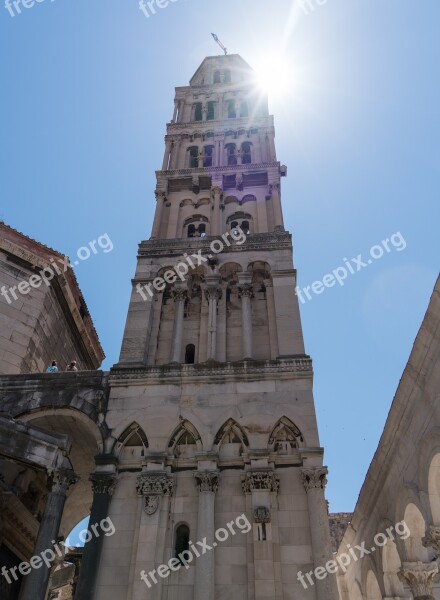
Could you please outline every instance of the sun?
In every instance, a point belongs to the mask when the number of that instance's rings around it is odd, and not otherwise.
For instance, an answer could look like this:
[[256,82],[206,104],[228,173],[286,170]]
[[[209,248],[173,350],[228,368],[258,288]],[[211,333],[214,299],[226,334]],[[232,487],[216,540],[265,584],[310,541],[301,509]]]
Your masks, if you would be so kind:
[[257,80],[257,84],[262,93],[269,94],[274,100],[289,96],[292,92],[294,84],[293,68],[292,64],[283,57],[275,55],[270,56],[265,56],[254,63]]

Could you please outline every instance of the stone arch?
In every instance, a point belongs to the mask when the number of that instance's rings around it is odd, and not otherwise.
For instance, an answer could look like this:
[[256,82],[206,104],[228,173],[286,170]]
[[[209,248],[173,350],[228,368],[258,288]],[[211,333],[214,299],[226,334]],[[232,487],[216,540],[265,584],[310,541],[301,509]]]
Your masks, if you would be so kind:
[[179,425],[174,431],[170,438],[168,445],[168,453],[179,459],[194,459],[196,452],[201,452],[203,449],[202,439],[199,433],[195,427],[190,421],[183,419]]
[[300,430],[291,420],[284,416],[276,424],[269,438],[268,447],[269,451],[282,455],[286,455],[290,454],[296,450],[304,440]]
[[373,571],[369,570],[366,580],[366,600],[382,600],[382,595],[377,578]]
[[248,438],[243,428],[232,418],[229,418],[219,430],[214,439],[214,451],[218,452],[220,458],[226,459],[241,456],[245,450],[249,447],[249,443]]
[[404,513],[404,520],[410,532],[410,536],[404,541],[404,546],[407,560],[411,562],[420,561],[425,562],[429,562],[428,550],[423,545],[422,541],[425,536],[426,530],[426,522],[421,511],[415,503],[409,502],[406,507]]
[[255,261],[248,264],[247,271],[252,273],[252,279],[253,283],[259,283],[263,284],[267,280],[271,280],[271,268],[270,264],[264,261]]
[[72,446],[69,459],[75,472],[80,478],[78,482],[69,489],[64,509],[60,530],[60,535],[67,536],[76,525],[89,515],[93,499],[92,489],[89,477],[95,470],[95,456],[101,453],[104,447],[104,440],[99,425],[83,413],[72,408],[53,408],[29,413],[21,417],[22,421],[29,423],[50,433],[64,434],[68,436]]
[[138,462],[143,458],[148,447],[149,446],[147,437],[141,426],[136,422],[134,422],[126,428],[119,437],[116,443],[115,450],[115,455],[118,456],[121,463],[134,462],[132,461]]

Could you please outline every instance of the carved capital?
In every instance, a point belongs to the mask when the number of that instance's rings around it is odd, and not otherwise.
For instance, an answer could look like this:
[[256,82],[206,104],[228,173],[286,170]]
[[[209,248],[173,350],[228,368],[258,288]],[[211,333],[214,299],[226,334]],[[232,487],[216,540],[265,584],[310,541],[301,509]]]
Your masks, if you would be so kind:
[[413,595],[415,600],[422,600],[434,599],[433,592],[433,586],[434,580],[438,573],[439,569],[437,562],[426,563],[420,562],[403,562],[399,577],[401,581],[409,586]]
[[440,555],[440,527],[431,525],[426,532],[425,538],[423,538],[422,542],[424,547],[430,548],[434,549],[437,557]]
[[194,476],[196,480],[196,485],[199,492],[207,492],[215,494],[218,490],[219,484],[219,471],[205,471],[203,472],[195,472]]
[[49,489],[51,493],[61,494],[65,495],[71,486],[78,482],[80,478],[70,469],[53,469],[48,471],[49,477]]
[[149,473],[143,473],[138,476],[136,484],[137,494],[145,496],[149,494],[166,495],[172,496],[174,488],[174,482],[172,478],[168,476],[168,474],[164,472],[153,472]]
[[258,524],[269,523],[270,523],[271,519],[270,509],[266,507],[259,507],[255,509],[254,510],[254,522]]
[[137,477],[136,487],[138,496],[143,496],[144,500],[144,509],[147,514],[150,515],[154,514],[158,509],[161,497],[165,495],[172,496],[174,489],[174,481],[167,473],[161,472],[155,473],[143,473]]
[[320,489],[324,490],[327,483],[327,478],[328,470],[325,466],[320,468],[301,468],[301,474],[303,485],[308,493],[311,489]]
[[245,493],[251,493],[252,491],[261,490],[272,492],[278,492],[280,483],[278,475],[273,470],[265,470],[263,471],[248,471],[242,481],[242,488]]
[[222,296],[222,289],[217,287],[207,287],[206,291],[205,289],[205,294],[208,301],[215,300],[220,300]]
[[175,302],[181,301],[185,301],[187,298],[188,293],[186,289],[174,288],[172,291],[172,297]]
[[211,191],[212,199],[215,200],[220,200],[222,197],[223,192],[221,188],[217,186],[214,186]]
[[116,487],[117,482],[117,478],[115,474],[101,473],[93,473],[89,478],[92,484],[92,489],[94,494],[107,495],[112,496]]
[[156,198],[157,202],[162,201],[163,203],[166,199],[166,192],[161,190],[156,190],[155,193]]
[[252,284],[245,284],[240,286],[239,287],[239,296],[240,298],[247,297],[251,299],[254,295],[253,287]]

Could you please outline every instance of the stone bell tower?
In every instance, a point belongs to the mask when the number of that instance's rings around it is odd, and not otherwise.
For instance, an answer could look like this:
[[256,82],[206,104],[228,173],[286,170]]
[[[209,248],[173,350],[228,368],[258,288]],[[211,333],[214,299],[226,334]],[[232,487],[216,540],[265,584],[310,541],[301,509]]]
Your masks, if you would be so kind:
[[[312,362],[305,353],[297,297],[291,238],[284,228],[281,203],[281,180],[288,172],[276,159],[274,119],[268,112],[267,100],[255,84],[254,72],[239,55],[206,57],[187,86],[176,88],[174,115],[167,128],[162,169],[157,172],[156,209],[151,238],[141,243],[120,359],[111,372],[107,423],[112,436],[105,449],[118,476],[109,509],[117,534],[104,540],[96,587],[96,599],[213,600],[226,597],[231,600],[338,600],[336,581],[331,575],[304,589],[296,575],[326,564],[331,555],[325,494],[326,472],[319,442],[312,390]],[[204,539],[214,548],[181,568],[158,568]],[[243,514],[251,525],[233,533],[227,528]],[[141,572],[154,574],[145,582]],[[222,528],[222,539],[214,536]]]

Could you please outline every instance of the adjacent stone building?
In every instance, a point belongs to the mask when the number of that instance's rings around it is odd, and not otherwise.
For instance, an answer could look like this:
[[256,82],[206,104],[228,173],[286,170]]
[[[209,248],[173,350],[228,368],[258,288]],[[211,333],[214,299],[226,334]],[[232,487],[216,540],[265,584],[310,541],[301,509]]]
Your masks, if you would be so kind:
[[[104,355],[85,302],[77,283],[74,273],[65,256],[41,244],[0,222],[0,374],[12,374],[44,372],[52,360],[57,360],[62,370],[73,360],[77,360],[78,368],[83,370],[96,369],[103,361]],[[38,287],[32,287],[29,282],[33,276],[36,283],[44,268],[47,282],[42,281]]]
[[[352,561],[344,577],[341,572],[339,582],[342,600],[399,600],[405,598],[420,600],[440,599],[440,586],[438,581],[440,550],[440,278],[436,284],[429,306],[395,396],[379,445],[368,472],[354,513],[341,545],[340,552],[347,552],[347,545],[354,547],[363,543],[370,553],[357,561]],[[408,530],[401,526],[395,531],[396,525],[404,520]],[[386,533],[389,527],[395,528],[391,535]],[[375,539],[376,534],[385,534],[387,541],[380,535]]]

